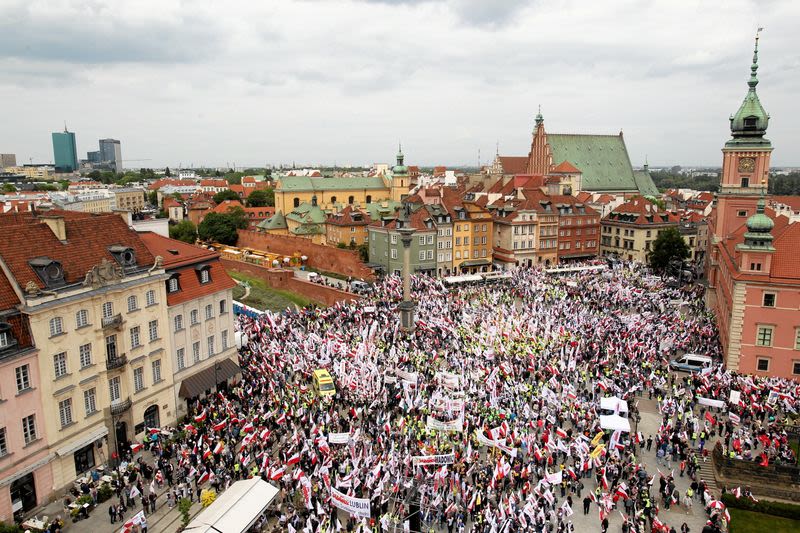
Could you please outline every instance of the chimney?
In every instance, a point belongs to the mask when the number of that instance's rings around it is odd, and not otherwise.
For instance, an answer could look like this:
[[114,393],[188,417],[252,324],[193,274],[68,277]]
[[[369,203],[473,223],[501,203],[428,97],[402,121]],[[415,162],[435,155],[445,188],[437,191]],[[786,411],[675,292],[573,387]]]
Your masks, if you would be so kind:
[[65,222],[63,216],[47,214],[49,215],[42,215],[40,218],[44,223],[48,225],[51,230],[58,240],[63,241],[67,241]]

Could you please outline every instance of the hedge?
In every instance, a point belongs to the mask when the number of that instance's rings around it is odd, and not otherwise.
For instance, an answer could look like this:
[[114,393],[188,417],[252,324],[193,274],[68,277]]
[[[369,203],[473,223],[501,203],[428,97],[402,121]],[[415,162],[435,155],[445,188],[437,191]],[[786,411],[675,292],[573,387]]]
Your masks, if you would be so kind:
[[756,502],[749,498],[736,498],[732,493],[725,493],[722,498],[723,503],[728,507],[762,513],[796,520],[800,520],[800,505],[764,500]]

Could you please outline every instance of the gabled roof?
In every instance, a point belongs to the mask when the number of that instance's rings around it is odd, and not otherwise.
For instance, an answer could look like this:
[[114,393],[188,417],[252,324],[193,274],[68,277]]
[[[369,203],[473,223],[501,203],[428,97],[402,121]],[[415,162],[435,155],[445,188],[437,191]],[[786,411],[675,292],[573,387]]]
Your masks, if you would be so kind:
[[313,179],[307,176],[286,176],[278,178],[277,182],[280,190],[287,191],[304,191],[309,192],[313,191],[358,190],[387,190],[386,185],[381,177],[353,178],[343,178],[345,177],[331,178]]
[[635,197],[624,203],[619,206],[606,216],[605,220],[616,222],[622,222],[637,225],[654,225],[658,224],[675,223],[679,221],[679,217],[662,210],[655,204],[641,197]]
[[498,156],[504,174],[523,174],[527,172],[528,160],[528,156]]
[[257,227],[266,230],[272,230],[287,229],[287,225],[285,217],[281,211],[277,211],[273,216],[263,221],[257,225]]
[[356,226],[367,225],[372,222],[372,220],[368,212],[363,211],[352,206],[348,205],[338,213],[329,214],[327,218],[327,223],[340,226]]
[[316,224],[324,224],[326,219],[324,211],[317,205],[313,205],[307,202],[303,202],[286,215],[287,219],[303,224],[311,223]]
[[569,174],[580,173],[582,172],[578,169],[568,161],[565,160],[559,164],[550,171],[553,173],[564,173]]
[[111,245],[122,245],[133,249],[138,267],[150,267],[155,259],[135,231],[129,228],[124,220],[117,214],[96,214],[60,211],[52,211],[45,214],[63,217],[67,240],[60,242],[49,226],[33,213],[0,214],[0,226],[3,236],[0,240],[0,254],[20,287],[24,287],[31,281],[41,288],[46,287],[29,264],[30,259],[44,256],[61,263],[66,284],[79,283],[85,279],[87,272],[104,258],[116,265],[114,257],[108,249]]
[[218,178],[213,179],[204,179],[200,180],[200,187],[224,187],[226,188],[230,185],[226,179]]
[[553,161],[568,161],[582,171],[582,189],[590,191],[638,191],[643,186],[649,192],[639,191],[645,194],[652,194],[654,187],[647,183],[648,177],[641,176],[642,183],[637,183],[624,140],[623,135],[605,135],[561,134],[547,133],[547,141],[551,149]]

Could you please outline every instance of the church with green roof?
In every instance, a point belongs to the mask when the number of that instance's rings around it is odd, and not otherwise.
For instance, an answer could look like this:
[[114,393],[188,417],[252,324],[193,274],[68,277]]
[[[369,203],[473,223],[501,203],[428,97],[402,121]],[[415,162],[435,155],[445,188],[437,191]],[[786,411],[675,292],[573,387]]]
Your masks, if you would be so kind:
[[[540,111],[536,116],[531,149],[527,157],[512,157],[498,156],[494,168],[504,175],[517,174],[529,174],[548,175],[561,173],[559,169],[574,167],[573,171],[577,171],[577,181],[580,185],[579,189],[570,191],[574,194],[579,190],[591,192],[638,194],[646,196],[657,196],[658,191],[646,167],[639,172],[633,169],[622,132],[610,135],[546,133],[542,115]],[[504,165],[505,160],[512,164]]]

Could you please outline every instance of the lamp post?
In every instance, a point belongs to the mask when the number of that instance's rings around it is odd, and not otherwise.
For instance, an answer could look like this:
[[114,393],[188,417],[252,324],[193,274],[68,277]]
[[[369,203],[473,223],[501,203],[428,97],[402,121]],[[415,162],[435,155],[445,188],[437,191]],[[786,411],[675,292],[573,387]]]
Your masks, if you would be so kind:
[[403,227],[398,229],[403,247],[403,300],[399,305],[401,324],[401,329],[406,332],[412,332],[414,329],[414,304],[411,298],[410,262],[411,244],[415,232],[414,228],[406,226],[407,220],[403,222]]

